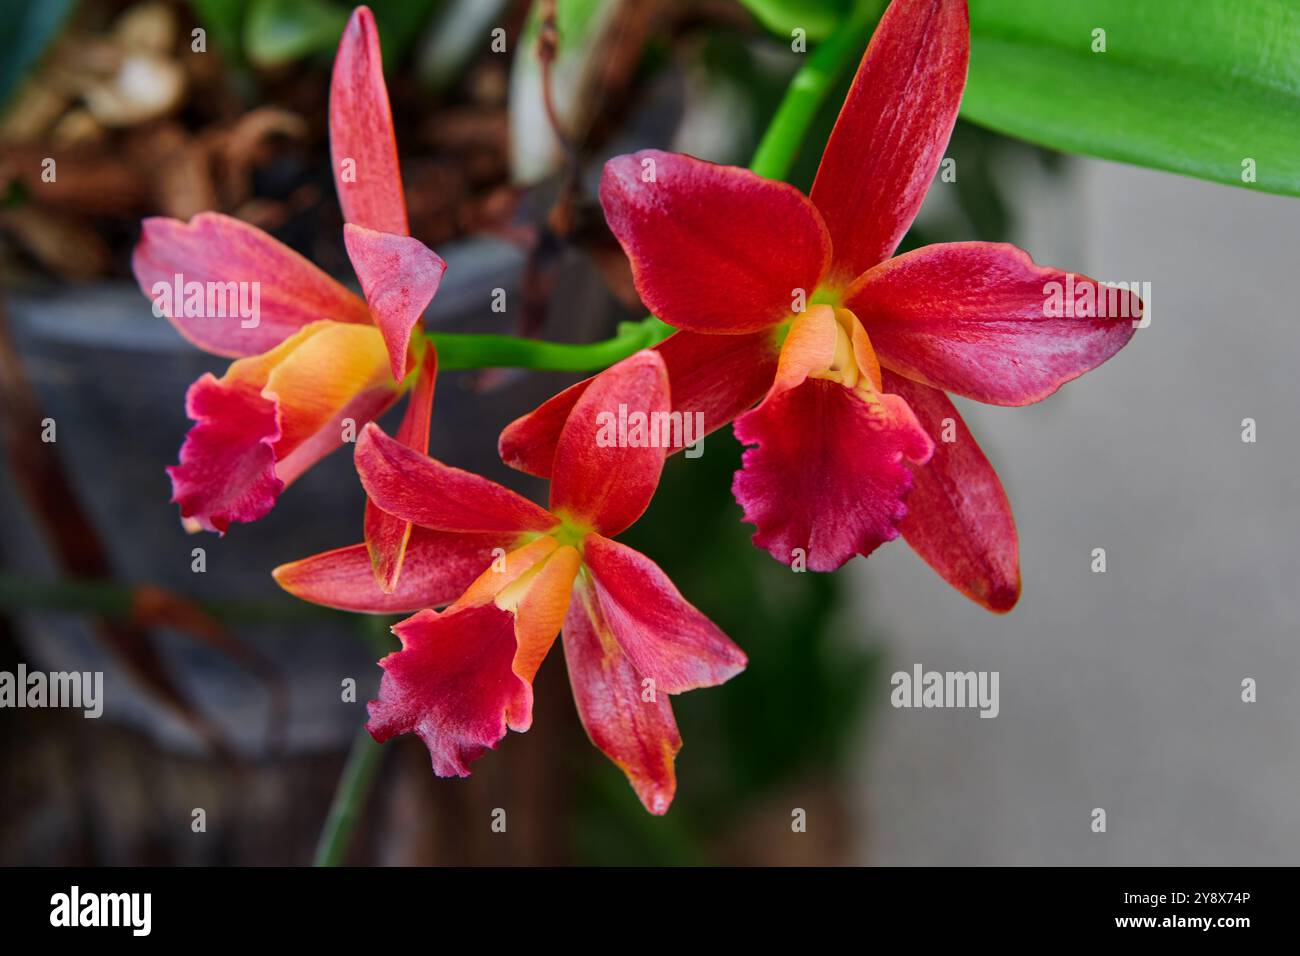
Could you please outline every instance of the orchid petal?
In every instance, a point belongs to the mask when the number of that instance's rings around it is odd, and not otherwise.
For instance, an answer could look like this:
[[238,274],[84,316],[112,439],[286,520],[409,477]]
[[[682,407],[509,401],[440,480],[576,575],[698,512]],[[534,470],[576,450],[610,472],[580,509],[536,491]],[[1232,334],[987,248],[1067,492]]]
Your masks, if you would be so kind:
[[[779,348],[770,329],[755,333],[734,335],[713,335],[681,331],[673,334],[653,349],[665,360],[674,411],[685,415],[703,414],[703,429],[693,429],[696,440],[729,423],[737,414],[753,406],[767,391],[776,368]],[[594,380],[594,376],[565,389],[506,427],[500,435],[499,448],[502,461],[514,468],[546,479],[551,475],[555,450],[563,425],[576,402]],[[674,445],[670,452],[681,451],[681,445]]]
[[413,237],[378,232],[348,222],[344,228],[345,245],[364,292],[376,325],[381,329],[390,358],[393,377],[398,380],[404,378],[407,368],[407,354],[412,330],[435,295],[446,268],[445,261]]
[[[367,499],[364,521],[364,536],[376,583],[383,592],[391,592],[397,587],[409,538],[412,532],[412,524],[383,511]],[[437,370],[436,350],[430,345],[425,348],[403,418],[396,435],[397,441],[419,452],[427,452],[432,407],[435,389]]]
[[[1124,290],[1108,288],[1089,278],[1035,265],[1027,253],[1010,244],[966,242],[926,246],[890,260],[864,274],[846,294],[846,304],[861,318],[884,365],[903,376],[935,388],[991,404],[1022,405],[1042,400],[1064,384],[1105,362],[1129,341],[1144,308],[1138,297]],[[1053,294],[1059,288],[1062,308],[1053,310]]]
[[554,516],[520,495],[481,476],[442,464],[386,435],[376,426],[366,426],[358,440],[355,461],[364,488],[372,501],[383,510],[404,520],[436,530],[461,532],[528,531],[548,531],[558,523]]
[[512,666],[519,677],[530,682],[559,634],[569,608],[574,584],[582,562],[579,552],[571,546],[559,547],[543,561],[537,571],[512,592],[507,590],[498,595],[497,604],[512,607],[516,616],[517,651]]
[[496,746],[510,728],[522,732],[530,727],[533,696],[532,685],[515,674],[512,665],[516,652],[514,613],[491,604],[453,607],[441,613],[426,609],[398,624],[393,629],[402,642],[402,649],[379,662],[384,671],[377,700],[370,701],[367,729],[379,743],[401,734],[416,733],[429,749],[434,772],[439,776],[469,776],[469,763]]
[[294,338],[298,344],[270,369],[263,393],[278,402],[282,435],[276,446],[278,473],[288,484],[324,454],[343,444],[346,419],[351,419],[354,426],[365,423],[394,404],[400,389],[390,375],[381,336],[375,328],[326,322],[315,324]]
[[[664,443],[656,443],[656,422],[665,421],[671,407],[667,373],[661,356],[650,350],[643,350],[600,373],[583,393],[567,416],[556,450],[550,500],[551,512],[574,519],[606,534],[617,534],[639,518],[654,496],[665,461]],[[634,419],[644,423],[638,443],[633,428]],[[626,421],[627,435],[619,434]]]
[[204,529],[225,533],[231,521],[252,522],[270,512],[285,484],[276,476],[274,445],[280,435],[275,403],[261,396],[261,384],[217,378],[206,372],[186,392],[186,413],[194,422],[180,449],[178,465],[167,468],[173,487],[172,501],[180,506],[182,518]]
[[566,615],[574,582],[583,560],[574,546],[560,544],[553,536],[543,536],[519,545],[498,559],[473,582],[456,602],[457,606],[493,604],[514,613],[518,649],[513,665],[516,675],[530,682],[561,628]]
[[830,254],[830,243],[816,208],[798,190],[740,168],[713,164],[681,154],[644,150],[607,161],[599,189],[608,224],[630,259],[637,291],[648,308],[672,326],[700,332],[721,333],[753,332],[780,322],[792,312],[795,302],[812,294],[822,276]]
[[456,602],[460,605],[484,604],[494,602],[508,588],[525,575],[537,568],[560,548],[559,540],[549,535],[543,535],[525,541],[495,561],[490,572],[484,571],[470,585]]
[[631,548],[597,534],[589,534],[584,541],[584,559],[592,577],[601,615],[610,631],[641,677],[653,680],[656,691],[671,694],[722,684],[746,668],[746,656],[718,627],[683,597],[665,573],[650,559]]
[[[321,319],[369,325],[371,318],[364,302],[299,254],[252,225],[218,213],[200,213],[187,222],[154,216],[143,221],[141,238],[132,253],[132,267],[138,286],[186,339],[206,352],[229,357],[253,356],[271,349],[306,325]],[[240,310],[246,304],[254,314],[245,319]],[[209,315],[209,298],[216,314]]]
[[562,390],[531,411],[513,421],[501,432],[498,442],[499,455],[505,464],[528,474],[547,479],[551,477],[556,447],[565,422],[577,402],[594,380],[592,376]]
[[939,165],[956,120],[969,60],[969,31],[966,0],[895,0],[882,17],[859,67],[824,152],[811,193],[811,199],[823,216],[835,252],[828,280],[836,286],[846,285],[861,273],[891,256],[915,217]]
[[386,593],[377,585],[367,544],[361,543],[318,554],[277,567],[272,573],[281,587],[302,600],[344,610],[367,613],[390,614],[444,606],[456,600],[499,556],[517,545],[519,536],[512,532],[468,534],[436,531],[414,526],[404,549],[401,578],[396,587]]
[[904,398],[934,441],[935,453],[928,463],[914,469],[914,484],[907,501],[908,513],[899,526],[908,545],[947,582],[977,603],[996,612],[1008,612],[1018,601],[1021,587],[1016,529],[1009,502],[997,475],[951,401],[941,392],[887,371],[883,374],[886,388]]
[[384,78],[378,35],[372,12],[362,5],[354,10],[342,35],[333,68],[330,90],[329,113],[330,146],[336,188],[345,221],[376,231],[400,235],[410,234],[398,159],[392,116]]
[[592,743],[623,771],[645,808],[652,814],[663,815],[672,803],[676,785],[674,759],[682,744],[667,693],[645,694],[642,678],[610,631],[592,589],[579,582],[563,628],[563,641],[570,682],[581,721]]
[[390,380],[380,334],[372,327],[324,321],[310,324],[265,354],[236,360],[220,380],[207,373],[194,383],[187,394],[187,412],[195,422],[181,448],[179,465],[167,469],[173,481],[173,500],[180,504],[183,518],[196,520],[202,527],[224,532],[230,521],[254,521],[268,513],[282,489],[325,454],[343,443],[342,419],[365,421],[380,414],[397,398],[396,384]]
[[902,398],[879,392],[865,376],[853,388],[819,375],[836,356],[836,321],[829,307],[813,307],[794,321],[783,350],[775,383],[761,405],[737,418],[733,429],[741,443],[758,446],[746,450],[733,483],[733,494],[744,509],[744,520],[758,527],[752,540],[786,565],[804,561],[812,571],[833,571],[856,553],[867,555],[880,544],[898,536],[897,525],[907,511],[903,501],[913,482],[905,460],[920,464],[930,458],[932,443]]
[[441,776],[468,776],[468,763],[497,744],[508,729],[524,733],[532,724],[533,677],[560,630],[568,610],[571,590],[582,560],[575,548],[542,537],[511,552],[502,565],[487,568],[456,603],[441,615],[426,610],[393,628],[404,648],[380,662],[385,671],[378,700],[371,702],[369,730],[380,742],[398,733],[416,732],[430,750],[435,772]]

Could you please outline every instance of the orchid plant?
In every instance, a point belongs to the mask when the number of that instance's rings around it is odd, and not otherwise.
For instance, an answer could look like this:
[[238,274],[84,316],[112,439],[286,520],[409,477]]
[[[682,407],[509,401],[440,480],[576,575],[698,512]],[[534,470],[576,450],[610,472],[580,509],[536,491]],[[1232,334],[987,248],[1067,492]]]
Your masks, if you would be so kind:
[[[284,565],[273,572],[280,585],[303,600],[358,612],[411,615],[393,628],[403,648],[388,656],[368,727],[377,741],[412,732],[426,744],[438,776],[466,776],[471,761],[532,722],[532,677],[560,633],[579,714],[594,744],[622,769],[647,811],[664,813],[675,792],[674,758],[681,745],[669,697],[729,680],[746,666],[745,653],[684,598],[653,560],[613,540],[646,510],[667,457],[690,443],[672,416],[698,416],[706,433],[730,424],[747,449],[732,489],[758,546],[794,569],[829,572],[901,535],[950,585],[991,611],[1010,611],[1021,594],[1016,530],[1006,493],[948,394],[1002,406],[1034,403],[1115,355],[1130,339],[1143,306],[1133,295],[1106,295],[1093,279],[1038,264],[1014,245],[976,242],[931,245],[896,255],[936,173],[958,114],[968,69],[969,27],[965,0],[893,0],[867,47],[826,147],[809,196],[780,181],[779,149],[792,156],[815,103],[783,113],[781,138],[765,140],[758,172],[646,148],[608,161],[599,188],[606,221],[629,259],[638,294],[656,316],[602,344],[569,347],[489,336],[442,336],[421,327],[446,265],[409,233],[393,128],[371,12],[357,7],[342,35],[330,90],[330,142],[346,246],[365,300],[259,230],[219,215],[147,220],[133,263],[142,290],[186,281],[262,284],[262,320],[253,327],[197,321],[177,296],[163,312],[197,347],[236,359],[222,378],[200,377],[186,398],[193,426],[170,473],[183,520],[215,532],[266,515],[285,486],[344,440],[345,421],[360,427],[354,462],[367,496],[363,541]],[[598,371],[507,426],[498,440],[503,462],[551,482],[548,508],[426,455],[440,340],[458,368],[502,365]],[[663,440],[608,441],[607,416],[631,412]],[[394,438],[372,422],[405,393],[409,406]],[[1069,285],[1079,306],[1054,315],[1043,304],[1048,286]],[[828,43],[828,58],[846,59],[850,47]],[[819,60],[821,92],[835,71]]]

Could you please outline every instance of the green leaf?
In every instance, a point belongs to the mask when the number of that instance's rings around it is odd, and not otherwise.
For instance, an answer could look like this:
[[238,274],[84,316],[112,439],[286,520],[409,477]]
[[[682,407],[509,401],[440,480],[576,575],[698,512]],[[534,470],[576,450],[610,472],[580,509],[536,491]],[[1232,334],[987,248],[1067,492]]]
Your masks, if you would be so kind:
[[218,48],[235,64],[243,63],[244,54],[241,35],[250,0],[189,0],[198,22],[211,36]]
[[390,71],[400,63],[415,41],[436,7],[441,6],[441,0],[369,0],[379,34],[385,70]]
[[739,0],[766,29],[774,34],[790,39],[796,29],[804,30],[808,41],[816,42],[828,37],[845,16],[850,5],[849,0]]
[[[971,0],[972,51],[970,76],[962,106],[963,117],[992,129],[1062,151],[1092,155],[1271,192],[1300,195],[1300,6],[1292,0],[1067,0],[1028,3],[1023,0]],[[1242,178],[1253,168],[1257,182]]]
[[321,0],[254,0],[245,23],[244,46],[248,58],[257,65],[267,67],[279,65],[311,54],[332,51],[337,45],[348,18],[348,10]]

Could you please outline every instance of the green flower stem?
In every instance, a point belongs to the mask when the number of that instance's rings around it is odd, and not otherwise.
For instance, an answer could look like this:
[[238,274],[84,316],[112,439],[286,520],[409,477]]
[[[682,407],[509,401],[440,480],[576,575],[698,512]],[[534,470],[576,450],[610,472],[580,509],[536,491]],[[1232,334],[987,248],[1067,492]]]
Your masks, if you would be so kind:
[[338,783],[327,818],[317,843],[313,865],[319,867],[332,867],[341,865],[346,858],[359,817],[364,807],[384,752],[383,747],[372,739],[368,731],[363,726],[357,732]]
[[828,39],[819,46],[791,80],[784,97],[752,157],[749,169],[766,178],[784,180],[804,141],[808,128],[828,93],[849,63],[865,48],[867,40],[885,5],[885,0],[859,0],[850,14]]
[[[356,828],[384,754],[384,748],[374,741],[364,726],[357,731],[336,788],[327,817],[317,842],[313,865],[319,867],[337,867],[345,861]],[[376,655],[381,658],[394,649],[393,639],[388,627],[397,619],[383,616],[362,618],[363,636]]]
[[[130,585],[109,581],[72,578],[49,580],[0,572],[0,612],[49,611],[98,615],[115,619],[130,619],[135,611],[136,588]],[[228,626],[252,623],[294,624],[311,623],[327,620],[342,621],[354,620],[354,615],[295,600],[274,600],[254,602],[208,602],[188,599],[198,608]]]
[[450,333],[429,330],[425,335],[437,348],[439,369],[460,370],[490,367],[515,367],[558,372],[578,372],[604,368],[644,348],[652,347],[674,331],[672,327],[652,316],[640,322],[622,322],[615,337],[588,344],[557,343],[507,335]]
[[[649,316],[642,321],[622,323],[615,337],[588,344],[557,343],[515,336],[425,331],[425,336],[437,347],[440,369],[463,370],[493,367],[509,367],[558,372],[584,372],[605,368],[644,348],[652,347],[675,330],[657,317]],[[860,0],[842,26],[810,55],[806,63],[796,72],[753,157],[749,168],[765,178],[785,179],[805,139],[809,126],[833,85],[863,47],[884,5],[884,0]]]
[[129,618],[133,605],[132,589],[111,582],[70,579],[50,581],[13,575],[7,572],[0,572],[0,611],[50,610],[100,615],[117,619]]

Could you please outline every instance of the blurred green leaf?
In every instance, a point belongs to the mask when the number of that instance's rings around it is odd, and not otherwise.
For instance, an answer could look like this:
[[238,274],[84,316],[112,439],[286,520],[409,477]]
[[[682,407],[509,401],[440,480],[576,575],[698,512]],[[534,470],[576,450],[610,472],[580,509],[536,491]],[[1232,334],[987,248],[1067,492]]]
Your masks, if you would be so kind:
[[0,4],[0,14],[6,27],[0,34],[0,106],[4,106],[22,78],[36,62],[46,47],[55,37],[76,4],[76,0],[46,0],[36,3],[19,0],[3,0]]
[[244,48],[247,56],[255,64],[265,67],[276,66],[309,55],[329,51],[336,47],[348,18],[347,10],[321,0],[253,0],[244,25]]
[[701,91],[688,113],[695,116],[687,129],[679,128],[676,146],[684,152],[714,161],[744,165],[759,145],[765,122],[775,113],[791,77],[803,59],[801,55],[782,51],[774,56],[767,41],[757,43],[732,31],[710,31],[690,54],[688,78]]
[[242,38],[244,24],[250,0],[190,0],[190,4],[200,25],[209,33],[216,44],[234,63],[241,63],[244,58]]
[[[1066,152],[1082,153],[1273,192],[1300,195],[1300,5],[1291,0],[1104,0],[1028,3],[1019,0],[978,0],[971,4],[972,50],[970,75],[961,115],[989,128]],[[1258,183],[1243,182],[1243,163],[1252,160]],[[1105,52],[1093,52],[1104,40]]]
[[819,41],[827,37],[844,17],[850,5],[849,0],[739,0],[767,30],[789,39],[795,29],[805,30],[806,39],[811,42]]
[[[401,61],[416,40],[435,8],[441,5],[441,0],[370,0],[369,5],[373,12],[380,37],[383,59],[386,71],[391,70]],[[478,0],[490,6],[487,0]]]

